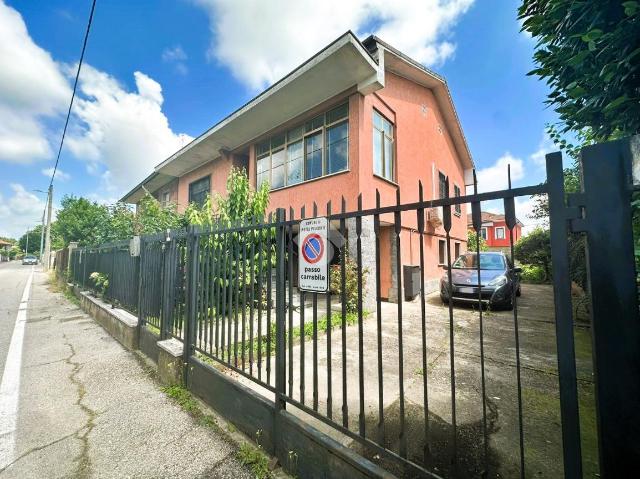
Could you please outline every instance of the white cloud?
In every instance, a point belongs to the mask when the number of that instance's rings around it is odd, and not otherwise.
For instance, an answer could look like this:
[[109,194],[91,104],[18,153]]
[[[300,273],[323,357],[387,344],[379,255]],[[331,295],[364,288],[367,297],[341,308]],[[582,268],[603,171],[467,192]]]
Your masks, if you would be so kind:
[[531,161],[539,167],[546,168],[546,159],[545,157],[548,153],[559,150],[558,149],[553,142],[546,133],[543,133],[543,136],[538,146],[538,149],[532,154],[530,156]]
[[[514,157],[508,151],[491,166],[477,170],[478,192],[486,192],[500,190],[508,188],[508,167],[511,166],[511,176],[512,186],[517,181],[524,178],[525,172],[524,163],[522,159]],[[470,192],[474,191],[471,186]]]
[[121,192],[138,182],[151,171],[153,167],[193,138],[185,134],[176,134],[171,129],[167,118],[162,111],[163,98],[161,85],[150,77],[140,72],[134,73],[137,92],[129,92],[111,76],[85,64],[80,79],[80,90],[82,95],[74,108],[74,116],[80,123],[69,136],[67,145],[76,157],[87,162],[90,171],[99,172],[106,188]]
[[17,11],[0,1],[0,79],[0,160],[21,163],[28,163],[50,157],[52,152],[45,128],[41,124],[41,118],[56,115],[64,111],[69,102],[71,91],[67,81],[50,54],[35,44],[31,38],[22,17]]
[[6,199],[0,193],[0,236],[6,236],[17,238],[23,235],[27,229],[31,229],[41,222],[42,215],[45,205],[44,201],[33,193],[26,190],[23,185],[15,183],[11,183],[12,195]]
[[352,0],[348,2],[341,0],[301,0],[293,2],[287,0],[231,2],[223,0],[196,0],[208,13],[213,40],[208,55],[230,68],[234,76],[253,90],[258,90],[273,83],[330,42],[348,30],[354,31],[361,37],[373,33],[423,64],[430,66],[441,64],[455,52],[455,45],[449,39],[452,28],[459,19],[470,7],[474,0]]
[[173,64],[177,73],[185,76],[188,72],[188,68],[185,63],[188,57],[180,45],[176,45],[176,46],[169,48],[164,49],[161,56],[162,60],[166,63]]
[[[58,168],[56,172],[56,177],[55,175],[56,180],[61,181],[67,181],[71,179],[71,175],[65,172]],[[45,168],[41,170],[41,172],[45,177],[50,178],[53,173],[54,168],[52,167],[48,167],[50,168]]]

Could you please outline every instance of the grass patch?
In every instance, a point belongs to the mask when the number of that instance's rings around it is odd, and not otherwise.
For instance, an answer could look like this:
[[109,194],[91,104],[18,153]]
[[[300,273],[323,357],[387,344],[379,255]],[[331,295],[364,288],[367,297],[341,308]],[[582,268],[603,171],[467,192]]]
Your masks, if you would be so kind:
[[243,443],[240,447],[236,454],[237,459],[244,465],[249,467],[256,479],[268,479],[273,477],[269,469],[269,462],[267,457],[258,446],[258,449],[247,443]]
[[[264,334],[259,338],[255,338],[251,343],[247,340],[244,344],[238,343],[238,356],[241,356],[243,348],[246,357],[249,357],[249,352],[252,351],[255,358],[260,350],[263,357],[270,353],[271,356],[275,355],[275,347],[276,327],[275,320],[270,327],[268,334]],[[313,339],[313,322],[306,322],[301,330],[300,326],[294,326],[291,331],[294,345],[302,336],[306,339]],[[328,318],[326,314],[319,317],[317,321],[317,328],[318,336],[327,331],[328,325]],[[339,312],[331,315],[331,330],[342,327],[342,316]],[[358,320],[358,314],[353,312],[348,312],[345,317],[346,326],[351,326],[357,324]],[[285,347],[288,345],[290,334],[288,330],[285,333]],[[370,312],[363,312],[363,320],[369,316]],[[269,352],[268,350],[269,339],[271,339],[271,347]],[[233,345],[231,349],[233,356]],[[226,348],[223,354],[226,354]]]
[[203,412],[198,403],[191,393],[185,388],[179,385],[175,385],[162,388],[163,392],[173,400],[199,424],[214,430],[214,431],[219,433],[223,432],[214,416]]
[[68,285],[67,283],[60,280],[54,271],[50,271],[49,274],[48,280],[50,287],[50,291],[63,294],[66,300],[77,306],[80,306],[80,301],[75,295],[72,289]]

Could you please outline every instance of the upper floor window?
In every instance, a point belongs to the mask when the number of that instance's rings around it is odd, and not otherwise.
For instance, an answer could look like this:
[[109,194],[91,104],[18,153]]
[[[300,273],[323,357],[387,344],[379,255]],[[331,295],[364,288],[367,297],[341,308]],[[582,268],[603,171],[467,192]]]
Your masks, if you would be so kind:
[[168,191],[164,192],[163,192],[162,196],[162,200],[161,203],[163,207],[167,207],[169,205],[170,201],[170,192]]
[[337,107],[309,120],[301,125],[267,139],[256,146],[257,168],[257,187],[266,182],[274,189],[292,185],[305,181],[346,170],[348,166],[348,137],[349,133],[348,114],[348,103]]
[[495,228],[495,239],[505,239],[505,228],[503,227],[499,227]]
[[447,197],[448,196],[447,187],[447,177],[442,172],[438,172],[438,184],[439,198],[442,199]]
[[210,193],[210,176],[206,176],[193,182],[189,184],[189,203],[195,203],[202,207],[207,197]]
[[[459,187],[456,185],[454,185],[454,197],[456,197],[456,198],[461,196],[461,192],[460,187]],[[461,204],[456,204],[455,207],[455,214],[459,216],[461,215]]]
[[393,182],[395,173],[394,160],[394,125],[375,110],[373,110],[373,161],[375,174]]

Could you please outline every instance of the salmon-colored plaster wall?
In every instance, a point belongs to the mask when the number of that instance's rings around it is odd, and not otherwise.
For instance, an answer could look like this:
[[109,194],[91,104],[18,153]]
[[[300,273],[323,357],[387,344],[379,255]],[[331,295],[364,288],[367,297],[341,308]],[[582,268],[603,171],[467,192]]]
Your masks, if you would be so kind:
[[189,204],[189,184],[206,176],[211,176],[211,189],[210,193],[212,196],[217,193],[223,195],[227,195],[226,182],[229,174],[234,163],[233,155],[224,153],[219,157],[203,165],[179,178],[178,185],[178,192],[177,196],[178,200],[178,211],[183,212]]
[[[359,148],[361,165],[359,179],[365,208],[375,208],[375,191],[379,189],[382,205],[395,204],[397,191],[399,186],[401,203],[416,202],[419,198],[418,181],[422,181],[424,200],[438,198],[438,170],[450,178],[450,195],[454,196],[453,185],[457,185],[464,195],[464,170],[435,98],[431,90],[387,71],[385,87],[377,92],[364,97],[361,121],[362,125]],[[372,144],[372,121],[374,108],[395,125],[395,149],[396,167],[394,183],[373,175]],[[402,212],[401,252],[403,264],[419,264],[419,235],[410,232],[417,229],[417,216],[415,211]],[[442,275],[442,268],[438,264],[438,237],[444,237],[445,230],[441,227],[426,229],[435,236],[425,235],[425,276],[430,280]],[[466,250],[466,236],[467,226],[466,205],[462,205],[461,215],[452,214],[451,248],[454,255],[453,245],[456,241],[461,243],[461,252]],[[380,220],[393,222],[393,215],[385,215]]]

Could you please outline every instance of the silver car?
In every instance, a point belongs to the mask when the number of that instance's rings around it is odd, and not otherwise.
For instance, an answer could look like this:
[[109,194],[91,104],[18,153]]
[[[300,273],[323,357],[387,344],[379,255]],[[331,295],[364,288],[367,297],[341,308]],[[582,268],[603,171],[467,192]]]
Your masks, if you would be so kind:
[[38,260],[36,256],[32,255],[27,255],[23,257],[22,261],[22,265],[36,265],[38,264]]
[[468,252],[457,258],[451,266],[452,288],[450,292],[448,274],[444,274],[440,282],[440,294],[443,302],[447,303],[451,300],[471,303],[477,302],[480,296],[482,302],[496,309],[500,308],[513,309],[513,290],[519,297],[521,293],[520,274],[522,268],[514,268],[509,258],[501,252],[480,252],[480,286],[478,282],[478,272],[477,253]]

